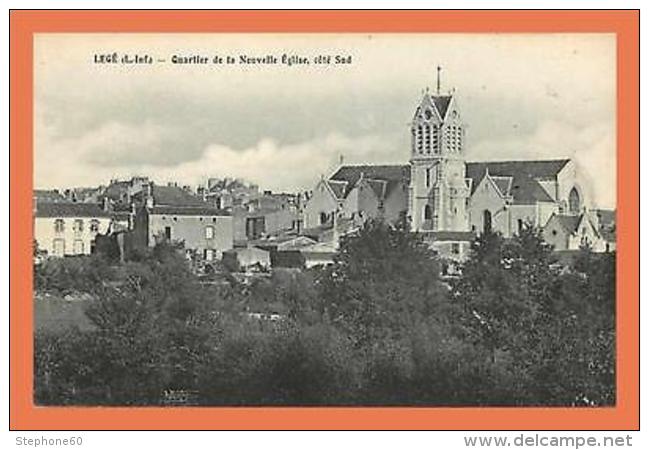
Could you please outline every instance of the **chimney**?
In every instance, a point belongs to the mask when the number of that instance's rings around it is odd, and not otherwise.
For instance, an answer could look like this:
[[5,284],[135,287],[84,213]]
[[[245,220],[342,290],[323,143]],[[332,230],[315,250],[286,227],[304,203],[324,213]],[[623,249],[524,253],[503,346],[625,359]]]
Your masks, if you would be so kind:
[[153,193],[153,182],[149,182],[146,186],[146,190],[145,203],[146,207],[149,208],[153,207],[154,202]]
[[104,196],[102,199],[102,209],[106,212],[111,212],[112,210],[112,202],[108,197]]

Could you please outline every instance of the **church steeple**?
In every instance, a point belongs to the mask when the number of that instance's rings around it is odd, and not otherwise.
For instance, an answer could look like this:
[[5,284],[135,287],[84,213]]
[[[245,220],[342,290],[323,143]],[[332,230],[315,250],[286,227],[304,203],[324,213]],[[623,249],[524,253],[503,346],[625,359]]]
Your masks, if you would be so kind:
[[455,97],[455,92],[441,93],[441,67],[437,66],[436,90],[432,95],[427,88],[424,92],[411,122],[411,175],[410,198],[411,224],[415,231],[440,231],[445,230],[464,231],[468,230],[468,219],[466,213],[466,199],[468,195],[465,182],[464,139],[464,127]]
[[[452,153],[459,153],[463,152],[464,129],[455,100],[454,91],[447,94],[440,94],[440,78],[437,82],[437,93],[432,95],[427,88],[423,93],[419,105],[416,109],[411,126],[411,158],[433,158]],[[438,66],[438,78],[440,69]]]

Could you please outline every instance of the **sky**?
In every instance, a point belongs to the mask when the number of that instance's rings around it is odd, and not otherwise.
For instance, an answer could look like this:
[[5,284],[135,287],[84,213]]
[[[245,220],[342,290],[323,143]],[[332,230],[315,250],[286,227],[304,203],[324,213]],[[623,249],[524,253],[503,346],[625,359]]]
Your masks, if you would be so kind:
[[[171,181],[194,185],[205,182],[208,177],[238,177],[275,191],[311,190],[321,177],[331,174],[342,160],[347,164],[376,163],[407,163],[410,153],[409,123],[425,88],[435,89],[437,66],[441,66],[441,88],[445,93],[453,88],[467,129],[466,160],[573,158],[589,183],[585,188],[599,207],[615,207],[615,36],[608,34],[127,34],[39,34],[35,36],[34,184],[37,189],[106,185],[111,179],[145,175],[160,183]],[[155,64],[100,64],[93,62],[96,55],[116,53],[120,55],[150,54]],[[213,57],[276,56],[280,64],[212,64]],[[351,64],[312,64],[318,55],[351,57]],[[197,55],[209,57],[210,64],[172,64],[173,56],[188,57]],[[308,57],[310,65],[281,65],[282,55]]]

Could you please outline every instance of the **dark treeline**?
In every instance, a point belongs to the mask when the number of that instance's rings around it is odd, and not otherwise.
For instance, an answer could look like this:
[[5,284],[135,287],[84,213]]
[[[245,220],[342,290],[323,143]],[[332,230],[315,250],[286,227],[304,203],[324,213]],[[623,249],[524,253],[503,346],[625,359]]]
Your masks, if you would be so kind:
[[[96,257],[48,261],[35,268],[35,283],[38,290],[91,292],[93,299],[85,311],[94,326],[89,330],[70,329],[37,333],[35,340],[35,397],[38,404],[160,405],[167,390],[191,392],[195,403],[206,405],[611,405],[615,403],[615,254],[593,254],[585,247],[568,267],[559,265],[537,229],[528,228],[509,241],[492,234],[477,239],[460,278],[449,281],[440,279],[439,262],[417,235],[369,222],[358,235],[344,238],[334,266],[306,271],[277,271],[246,286],[231,278],[228,283],[202,285],[173,247],[163,244],[118,267]],[[280,311],[280,320],[263,320],[246,312]]]

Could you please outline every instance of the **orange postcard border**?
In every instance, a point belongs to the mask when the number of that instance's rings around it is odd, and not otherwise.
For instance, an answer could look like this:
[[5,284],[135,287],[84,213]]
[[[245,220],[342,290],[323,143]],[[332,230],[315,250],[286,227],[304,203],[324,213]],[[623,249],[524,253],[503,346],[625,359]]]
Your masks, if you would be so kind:
[[[383,10],[344,11],[268,10],[257,11],[205,10],[12,10],[10,15],[10,426],[14,430],[419,430],[639,430],[639,10],[447,10],[425,11]],[[36,407],[33,403],[33,346],[31,254],[32,237],[33,87],[33,34],[47,33],[145,32],[178,33],[215,32],[264,32],[437,33],[548,33],[563,32],[614,33],[617,37],[617,206],[618,213],[617,320],[617,405],[605,408],[582,408],[370,407],[222,407],[216,408]]]

